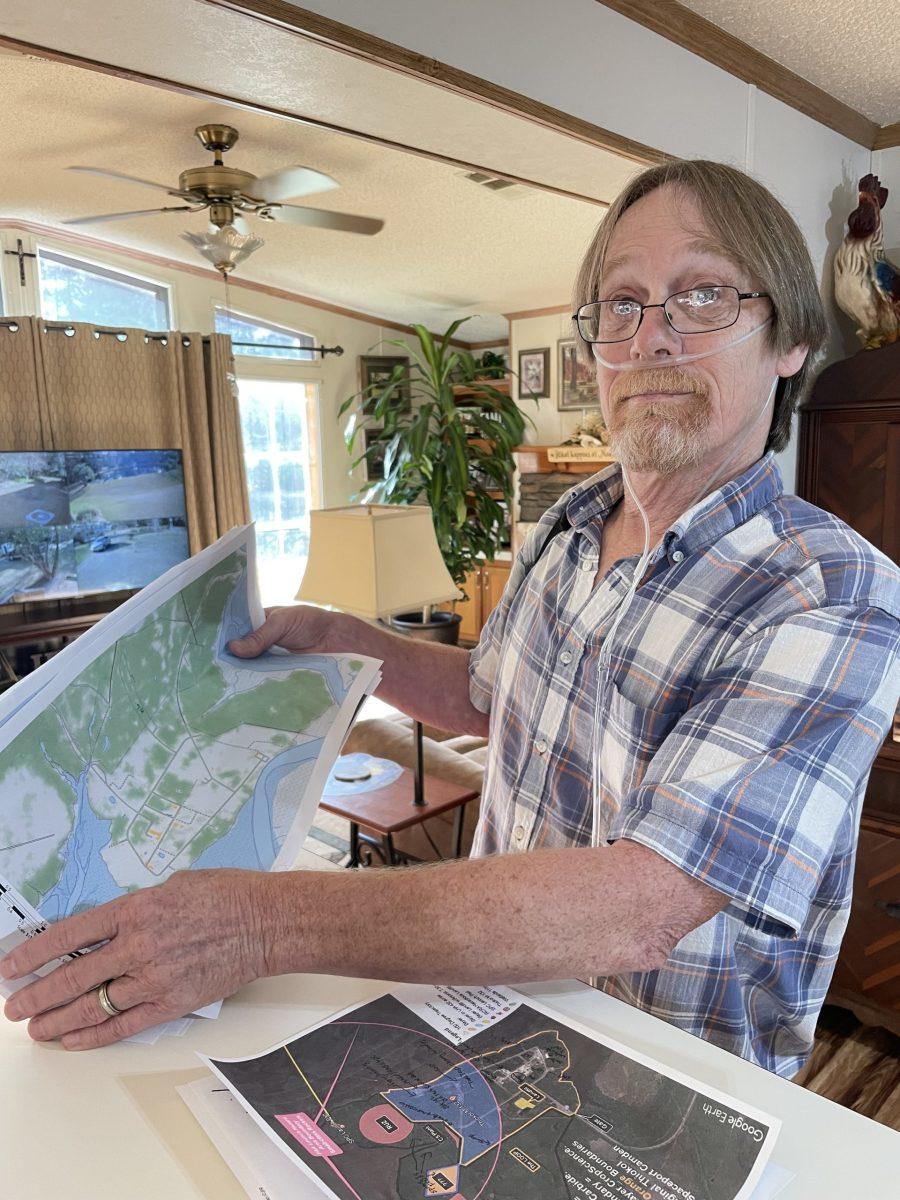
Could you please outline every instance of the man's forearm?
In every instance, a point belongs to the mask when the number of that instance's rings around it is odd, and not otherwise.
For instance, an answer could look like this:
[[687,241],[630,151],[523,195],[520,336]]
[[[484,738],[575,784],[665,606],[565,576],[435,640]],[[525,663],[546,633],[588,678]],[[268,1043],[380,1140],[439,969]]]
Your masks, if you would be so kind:
[[631,842],[618,842],[614,847],[546,850],[409,868],[346,872],[298,872],[262,877],[262,914],[259,918],[267,973],[323,973],[414,982],[476,984],[604,975],[659,967],[677,940],[720,908],[725,900],[644,847]]
[[451,732],[487,735],[488,717],[473,706],[469,698],[468,652],[460,647],[444,645],[393,633],[347,614],[334,614],[327,649],[339,652],[356,652],[383,660],[382,682],[375,694],[414,718]]

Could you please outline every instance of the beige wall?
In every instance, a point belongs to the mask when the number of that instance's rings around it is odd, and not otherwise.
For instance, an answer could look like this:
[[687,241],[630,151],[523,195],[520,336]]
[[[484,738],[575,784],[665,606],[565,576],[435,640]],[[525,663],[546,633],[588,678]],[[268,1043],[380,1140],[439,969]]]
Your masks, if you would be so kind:
[[[402,351],[388,344],[389,339],[405,337],[400,332],[301,303],[287,301],[231,283],[229,301],[231,310],[311,334],[318,344],[344,346],[344,356],[327,356],[323,361],[287,364],[236,358],[238,375],[262,378],[297,379],[319,385],[319,459],[322,469],[322,505],[329,507],[347,503],[364,482],[361,469],[351,476],[349,456],[343,442],[343,418],[339,424],[337,414],[342,401],[358,389],[358,356],[364,354],[398,354]],[[224,288],[221,282],[174,269],[150,264],[127,254],[86,247],[63,239],[32,235],[26,231],[8,227],[0,230],[0,249],[14,249],[20,236],[27,252],[43,245],[86,261],[107,265],[169,286],[174,328],[204,333],[212,330],[215,305],[224,306]],[[20,287],[17,259],[5,254],[0,268],[4,313],[14,315],[39,313],[34,260],[28,260],[26,288]]]
[[[559,412],[557,408],[559,389],[559,365],[558,340],[571,338],[572,322],[568,307],[564,313],[522,318],[510,322],[511,365],[514,371],[518,371],[519,351],[550,348],[550,395],[548,399],[520,399],[519,403],[522,410],[535,425],[526,430],[525,441],[530,444],[556,445],[567,439],[581,419],[583,410]],[[518,398],[518,389],[514,393]]]

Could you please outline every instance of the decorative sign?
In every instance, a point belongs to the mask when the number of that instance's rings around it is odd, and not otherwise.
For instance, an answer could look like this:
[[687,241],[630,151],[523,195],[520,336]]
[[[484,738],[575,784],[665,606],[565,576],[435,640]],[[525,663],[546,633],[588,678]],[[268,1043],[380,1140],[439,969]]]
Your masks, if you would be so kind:
[[613,461],[606,447],[602,446],[561,445],[546,448],[548,462]]

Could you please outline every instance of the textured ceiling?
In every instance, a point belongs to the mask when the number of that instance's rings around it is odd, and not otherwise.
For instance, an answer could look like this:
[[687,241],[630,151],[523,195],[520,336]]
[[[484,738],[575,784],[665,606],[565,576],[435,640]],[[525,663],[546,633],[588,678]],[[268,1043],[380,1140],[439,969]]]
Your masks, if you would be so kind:
[[[0,101],[4,112],[3,155],[17,170],[5,174],[0,191],[0,215],[60,226],[62,219],[178,202],[130,183],[67,172],[67,164],[99,166],[174,185],[181,170],[210,160],[192,134],[196,124],[214,120],[235,124],[242,136],[225,161],[259,176],[295,163],[315,167],[340,180],[340,189],[306,199],[305,204],[384,218],[386,228],[373,238],[253,221],[252,228],[266,243],[237,272],[245,277],[402,322],[419,320],[438,330],[459,315],[480,314],[464,327],[467,339],[505,338],[508,327],[500,314],[566,302],[580,255],[602,213],[602,206],[519,185],[498,193],[475,186],[459,168],[269,116],[197,100],[178,93],[40,59],[0,57]],[[178,236],[185,230],[203,231],[205,216],[177,213],[78,228],[83,234],[206,266]],[[480,116],[483,107],[469,100],[469,121]],[[578,159],[580,144],[556,136]],[[636,167],[616,161],[615,168],[623,176]],[[585,164],[575,161],[569,174],[584,173]],[[420,84],[427,98],[442,93]]]
[[900,121],[900,5],[897,0],[740,0],[680,0],[680,3],[881,125]]

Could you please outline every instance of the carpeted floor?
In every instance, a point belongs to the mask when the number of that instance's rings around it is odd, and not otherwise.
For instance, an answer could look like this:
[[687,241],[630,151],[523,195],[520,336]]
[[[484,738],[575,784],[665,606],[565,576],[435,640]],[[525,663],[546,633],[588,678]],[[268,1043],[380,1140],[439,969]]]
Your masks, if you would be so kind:
[[[814,1050],[806,1066],[794,1082],[900,1132],[900,1038],[881,1028],[864,1026],[848,1011],[826,1004],[819,1022]],[[337,865],[344,865],[348,855],[348,823],[341,818],[319,811],[306,843],[306,849]]]

